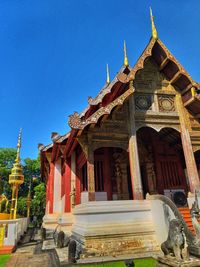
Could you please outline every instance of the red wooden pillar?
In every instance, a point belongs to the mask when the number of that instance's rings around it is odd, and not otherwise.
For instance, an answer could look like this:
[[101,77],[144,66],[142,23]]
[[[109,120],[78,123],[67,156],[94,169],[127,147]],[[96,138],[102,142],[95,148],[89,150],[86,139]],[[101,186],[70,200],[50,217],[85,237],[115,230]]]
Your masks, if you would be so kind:
[[193,151],[190,136],[188,130],[184,125],[181,125],[181,137],[184,154],[186,165],[188,177],[189,179],[190,190],[193,194],[195,191],[195,189],[199,189],[200,187],[199,177]]
[[111,181],[111,170],[110,165],[111,167],[110,160],[110,152],[109,148],[105,148],[104,151],[104,157],[105,155],[104,160],[104,191],[108,192],[107,193],[107,196],[108,200],[112,200],[112,196]]
[[66,166],[65,161],[64,163],[62,159],[61,166],[61,198],[63,198],[65,194],[65,183],[66,185],[65,176],[65,170]]
[[49,212],[50,214],[53,213],[53,202],[54,186],[54,171],[55,167],[54,163],[51,162],[50,165],[49,181]]
[[46,183],[46,208],[45,213],[48,214],[49,214],[49,176],[48,174],[48,179]]
[[81,170],[78,165],[76,168],[76,205],[80,204],[81,200],[81,172],[80,174]]
[[65,205],[64,212],[70,212],[71,210],[70,196],[71,188],[71,158],[67,158],[69,159],[66,159],[65,164],[64,162],[65,166],[64,178],[65,184]]

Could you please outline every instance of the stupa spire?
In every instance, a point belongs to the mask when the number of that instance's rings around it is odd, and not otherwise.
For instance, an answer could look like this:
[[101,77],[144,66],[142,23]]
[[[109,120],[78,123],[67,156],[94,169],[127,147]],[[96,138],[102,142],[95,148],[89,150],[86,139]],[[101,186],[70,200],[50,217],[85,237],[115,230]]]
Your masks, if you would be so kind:
[[126,47],[126,43],[124,39],[124,66],[128,67],[127,66],[129,65],[128,60]]
[[9,176],[9,184],[11,185],[12,191],[12,196],[10,212],[10,219],[16,219],[17,211],[18,192],[19,188],[20,185],[23,184],[24,180],[23,169],[20,162],[20,155],[21,141],[22,129],[20,129],[17,146],[17,155],[15,161],[14,165],[13,163],[13,168],[11,169],[11,173]]
[[17,156],[15,161],[18,163],[20,163],[20,155],[21,141],[22,132],[22,128],[20,128],[19,136],[18,136],[17,151]]
[[155,26],[154,19],[152,12],[151,6],[150,8],[150,16],[151,22],[152,32],[152,36],[154,39],[158,39],[158,34]]

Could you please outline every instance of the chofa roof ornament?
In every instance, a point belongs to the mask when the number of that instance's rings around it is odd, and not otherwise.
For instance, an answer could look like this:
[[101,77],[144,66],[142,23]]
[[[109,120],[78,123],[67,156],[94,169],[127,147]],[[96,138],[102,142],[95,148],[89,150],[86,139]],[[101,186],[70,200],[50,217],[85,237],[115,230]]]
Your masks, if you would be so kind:
[[158,38],[158,34],[155,26],[154,19],[154,15],[153,17],[151,6],[150,8],[150,17],[151,21],[152,33],[152,39],[153,37],[156,41]]

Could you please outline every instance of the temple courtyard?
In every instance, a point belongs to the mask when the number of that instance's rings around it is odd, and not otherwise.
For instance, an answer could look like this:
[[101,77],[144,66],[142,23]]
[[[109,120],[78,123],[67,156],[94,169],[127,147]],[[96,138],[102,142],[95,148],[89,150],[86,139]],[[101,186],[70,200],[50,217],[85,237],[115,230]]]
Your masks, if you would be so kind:
[[[123,63],[114,78],[110,78],[109,65],[106,66],[106,83],[95,97],[88,97],[88,102],[82,112],[74,112],[68,119],[69,131],[62,135],[55,131],[51,133],[51,143],[47,144],[38,143],[39,158],[33,162],[29,159],[21,160],[21,151],[22,129],[20,131],[16,150],[12,156],[12,160],[8,160],[4,184],[1,186],[0,203],[0,267],[57,267],[61,266],[110,267],[200,267],[200,83],[195,81],[164,44],[159,37],[151,8],[150,7],[151,38],[132,68],[129,63],[128,53],[125,40],[123,48]],[[55,102],[60,100],[55,91]],[[44,124],[46,118],[41,118]]]

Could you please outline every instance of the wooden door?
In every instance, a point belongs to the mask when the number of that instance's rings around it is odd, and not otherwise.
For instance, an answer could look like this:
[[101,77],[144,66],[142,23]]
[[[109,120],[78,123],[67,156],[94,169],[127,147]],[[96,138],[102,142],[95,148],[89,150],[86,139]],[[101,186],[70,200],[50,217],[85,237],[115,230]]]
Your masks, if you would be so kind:
[[183,167],[179,153],[175,150],[175,149],[171,148],[169,149],[165,149],[165,153],[159,153],[159,151],[157,151],[156,156],[156,171],[157,189],[158,193],[162,193],[163,194],[165,189],[171,189],[169,190],[176,189],[183,189],[187,192],[187,187],[186,178],[184,172]]

